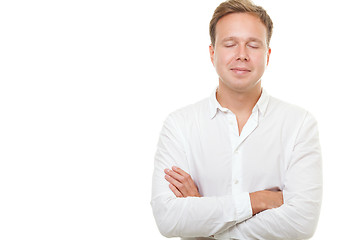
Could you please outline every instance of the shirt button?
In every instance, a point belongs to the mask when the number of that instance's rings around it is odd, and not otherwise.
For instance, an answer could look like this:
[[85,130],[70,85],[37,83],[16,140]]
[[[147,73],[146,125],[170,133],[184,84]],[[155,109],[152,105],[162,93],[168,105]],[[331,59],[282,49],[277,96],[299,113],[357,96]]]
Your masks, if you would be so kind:
[[234,184],[238,184],[238,180],[236,180],[235,179]]

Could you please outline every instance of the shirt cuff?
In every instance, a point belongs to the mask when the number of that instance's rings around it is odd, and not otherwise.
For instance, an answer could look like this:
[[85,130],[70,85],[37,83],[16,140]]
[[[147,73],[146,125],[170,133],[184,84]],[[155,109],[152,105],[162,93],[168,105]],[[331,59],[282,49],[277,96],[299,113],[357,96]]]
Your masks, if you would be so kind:
[[[233,199],[235,204],[236,214],[236,224],[237,224],[246,220],[252,217],[252,209],[251,205],[250,196],[247,192],[239,194],[233,195]],[[215,239],[224,240],[230,240],[230,230],[228,229],[223,232],[219,234],[215,235]]]
[[236,215],[236,223],[238,223],[242,222],[251,217],[252,217],[252,209],[251,204],[250,197],[249,193],[246,192],[238,194],[234,195],[233,194],[234,203],[235,201]]

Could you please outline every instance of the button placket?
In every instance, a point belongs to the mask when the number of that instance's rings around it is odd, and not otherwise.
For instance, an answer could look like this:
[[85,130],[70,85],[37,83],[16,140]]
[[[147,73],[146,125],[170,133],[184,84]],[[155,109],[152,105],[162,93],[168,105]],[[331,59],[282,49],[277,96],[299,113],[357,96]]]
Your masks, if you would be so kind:
[[236,117],[232,112],[229,112],[227,115],[228,122],[230,126],[231,132],[237,136],[238,136],[238,129]]
[[240,183],[241,175],[241,166],[240,149],[239,150],[240,146],[241,145],[236,146],[234,151],[233,154],[233,160],[232,179],[232,193],[234,194],[238,194],[242,192],[242,187]]

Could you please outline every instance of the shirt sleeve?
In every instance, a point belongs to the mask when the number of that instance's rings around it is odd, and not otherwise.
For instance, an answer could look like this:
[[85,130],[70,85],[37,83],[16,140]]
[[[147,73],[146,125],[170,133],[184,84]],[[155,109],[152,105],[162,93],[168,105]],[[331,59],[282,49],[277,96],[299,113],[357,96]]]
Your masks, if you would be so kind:
[[314,118],[309,114],[307,114],[297,136],[292,153],[291,160],[286,173],[283,193],[284,203],[281,207],[264,211],[247,220],[232,227],[215,237],[219,239],[307,239],[311,237],[315,231],[319,217],[322,197],[322,163],[317,124]]
[[161,234],[167,237],[206,237],[223,232],[230,227],[251,217],[252,213],[249,193],[244,192],[235,196],[230,195],[226,196],[212,197],[197,197],[177,198],[169,188],[169,184],[165,179],[164,169],[178,166],[188,173],[189,167],[187,161],[183,136],[175,122],[170,115],[165,121],[160,134],[157,150],[155,155],[154,168],[152,183],[152,191],[151,204],[156,223]]

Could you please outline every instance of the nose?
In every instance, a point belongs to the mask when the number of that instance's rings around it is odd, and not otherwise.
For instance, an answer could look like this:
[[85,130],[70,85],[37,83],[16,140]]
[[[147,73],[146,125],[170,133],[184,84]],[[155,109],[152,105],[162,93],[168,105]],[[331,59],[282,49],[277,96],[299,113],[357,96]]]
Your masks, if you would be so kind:
[[244,61],[246,62],[250,60],[250,59],[245,46],[239,46],[237,50],[236,59],[238,61]]

